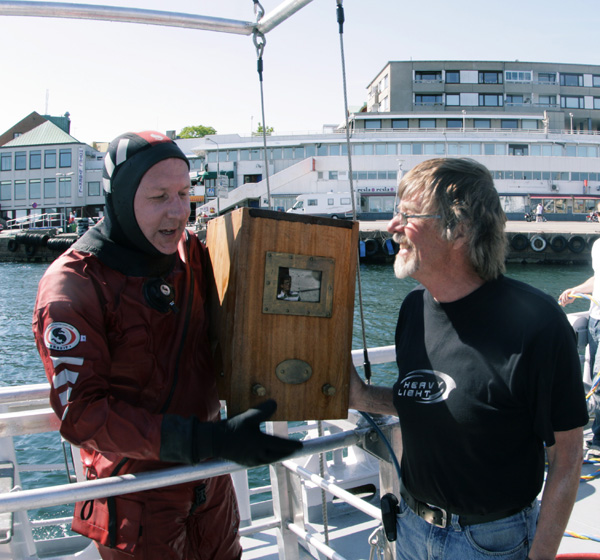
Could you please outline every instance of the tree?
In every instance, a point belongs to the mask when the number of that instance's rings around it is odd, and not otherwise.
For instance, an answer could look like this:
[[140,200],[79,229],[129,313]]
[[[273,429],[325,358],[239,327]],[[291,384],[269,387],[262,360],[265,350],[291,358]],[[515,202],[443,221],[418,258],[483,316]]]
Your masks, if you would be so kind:
[[203,137],[207,135],[211,135],[216,134],[217,131],[212,127],[208,126],[199,125],[197,126],[187,126],[183,128],[179,134],[180,139],[195,138],[199,138]]
[[[259,122],[256,134],[262,134],[263,132],[263,127],[262,123]],[[267,127],[266,130],[266,134],[269,135],[274,132],[274,128],[272,127]]]

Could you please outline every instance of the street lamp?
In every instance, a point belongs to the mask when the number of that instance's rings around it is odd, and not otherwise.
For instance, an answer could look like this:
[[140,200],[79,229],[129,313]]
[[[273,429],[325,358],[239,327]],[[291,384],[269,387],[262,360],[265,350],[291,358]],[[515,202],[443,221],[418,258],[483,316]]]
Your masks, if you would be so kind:
[[220,214],[220,203],[219,198],[220,178],[219,145],[216,141],[209,137],[205,137],[206,140],[211,142],[215,144],[217,148],[216,157],[217,155],[217,179],[215,183],[216,196],[217,200],[217,216],[221,215]]
[[570,133],[573,134],[573,113],[569,113],[570,121]]

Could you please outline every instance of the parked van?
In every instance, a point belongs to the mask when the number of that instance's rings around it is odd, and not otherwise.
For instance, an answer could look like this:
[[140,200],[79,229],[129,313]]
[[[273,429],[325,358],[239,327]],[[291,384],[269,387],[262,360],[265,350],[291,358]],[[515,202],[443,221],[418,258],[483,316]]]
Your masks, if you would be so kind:
[[302,194],[296,197],[296,202],[287,212],[291,213],[336,218],[352,218],[353,214],[351,193],[346,192],[329,192],[325,193],[318,193]]

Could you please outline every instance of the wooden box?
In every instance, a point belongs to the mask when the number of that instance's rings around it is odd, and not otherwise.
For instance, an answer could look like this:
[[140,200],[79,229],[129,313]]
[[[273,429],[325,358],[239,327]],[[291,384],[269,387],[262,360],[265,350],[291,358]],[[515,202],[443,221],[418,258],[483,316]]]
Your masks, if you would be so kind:
[[226,400],[230,418],[271,397],[277,401],[278,409],[272,420],[315,420],[347,417],[358,240],[358,223],[249,208],[242,208],[209,221],[206,241],[214,271],[215,289],[211,297],[211,318],[216,341],[215,350],[220,398]]

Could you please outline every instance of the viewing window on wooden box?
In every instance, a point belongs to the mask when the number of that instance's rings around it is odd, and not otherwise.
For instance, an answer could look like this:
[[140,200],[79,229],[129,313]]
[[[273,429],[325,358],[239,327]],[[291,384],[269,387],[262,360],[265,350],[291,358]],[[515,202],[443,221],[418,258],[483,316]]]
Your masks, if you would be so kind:
[[335,262],[330,258],[308,256],[286,253],[266,252],[265,279],[263,298],[263,313],[312,316],[319,317],[330,317],[332,310],[333,283]]

